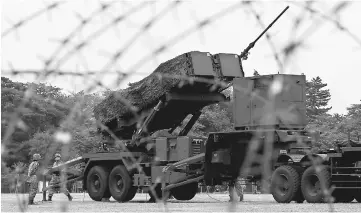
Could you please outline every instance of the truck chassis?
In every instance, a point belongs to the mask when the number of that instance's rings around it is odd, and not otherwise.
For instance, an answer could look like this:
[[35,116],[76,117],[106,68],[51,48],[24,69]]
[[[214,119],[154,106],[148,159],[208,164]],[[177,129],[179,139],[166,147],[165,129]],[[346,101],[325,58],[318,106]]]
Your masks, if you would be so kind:
[[[311,203],[334,202],[351,202],[355,199],[357,202],[361,202],[361,147],[342,147],[337,151],[331,150],[323,154],[313,155],[284,154],[279,157],[284,159],[277,165],[273,173],[272,179],[271,190],[273,196],[276,201],[280,203],[287,203],[294,201],[301,203],[305,201]],[[294,161],[295,156],[305,158],[308,160]]]

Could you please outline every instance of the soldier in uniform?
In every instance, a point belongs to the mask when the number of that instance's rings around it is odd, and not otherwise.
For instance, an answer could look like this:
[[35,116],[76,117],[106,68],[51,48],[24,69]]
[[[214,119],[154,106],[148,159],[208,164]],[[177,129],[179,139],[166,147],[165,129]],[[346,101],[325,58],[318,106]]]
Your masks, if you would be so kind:
[[[57,184],[61,182],[60,179],[60,174],[58,173],[53,173],[52,177],[50,181],[49,185],[53,185]],[[55,156],[55,161],[53,165],[53,167],[59,166],[60,165],[64,162],[61,161],[61,155],[58,153],[56,153]],[[73,197],[72,197],[69,192],[66,188],[65,184],[61,186],[60,185],[60,189],[68,198],[71,202]],[[59,187],[50,187],[49,190],[48,201],[52,201],[52,197],[54,193]]]
[[243,201],[243,197],[245,185],[244,186],[245,182],[242,178],[238,177],[236,181],[231,181],[229,184],[229,190],[230,202],[234,201],[234,190],[235,190],[237,195],[238,195],[240,199],[239,201]]
[[40,154],[34,154],[32,163],[29,166],[28,173],[28,177],[27,181],[29,185],[29,205],[34,205],[34,199],[36,195],[38,192],[38,184],[37,173],[39,169],[40,166],[38,161],[39,161],[41,157]]

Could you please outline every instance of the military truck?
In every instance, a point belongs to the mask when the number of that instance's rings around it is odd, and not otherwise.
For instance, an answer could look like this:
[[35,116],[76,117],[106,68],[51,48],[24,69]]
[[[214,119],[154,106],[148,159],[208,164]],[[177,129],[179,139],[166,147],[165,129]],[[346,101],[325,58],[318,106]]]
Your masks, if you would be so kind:
[[[305,87],[306,80],[304,75],[279,74],[249,77],[244,77],[241,61],[236,54],[224,54],[212,55],[200,52],[189,53],[193,66],[194,76],[206,78],[222,77],[233,85],[233,97],[226,97],[222,92],[226,86],[220,86],[217,91],[204,90],[200,93],[196,93],[190,88],[200,86],[193,82],[166,94],[148,115],[143,124],[136,133],[133,142],[127,144],[127,150],[119,152],[103,151],[96,153],[89,153],[64,165],[69,166],[82,162],[85,166],[82,175],[75,178],[82,179],[84,188],[92,199],[96,201],[112,197],[121,203],[133,199],[138,189],[148,190],[153,189],[150,195],[165,199],[170,195],[179,200],[190,200],[196,195],[199,183],[209,186],[221,185],[225,182],[233,181],[242,174],[251,181],[267,178],[271,178],[271,192],[277,202],[285,203],[293,201],[326,202],[326,197],[323,193],[321,185],[327,188],[334,184],[337,188],[333,194],[340,203],[356,199],[360,201],[361,152],[360,147],[342,147],[339,151],[331,150],[326,153],[310,154],[309,150],[312,146],[312,142],[317,140],[318,134],[305,131],[306,124]],[[206,106],[221,102],[231,102],[233,106],[233,131],[225,132],[210,132],[207,138],[191,137],[187,135],[201,114],[201,110]],[[262,177],[263,161],[245,162],[249,158],[262,156],[269,155],[269,167],[273,172],[271,177]],[[150,133],[162,130],[168,133],[163,135],[139,137],[145,129]],[[217,73],[210,69],[213,65],[213,59],[217,59],[221,66]],[[179,125],[184,127],[177,135],[170,135]],[[318,173],[315,166],[319,164],[321,169]],[[278,84],[279,90],[274,89],[274,84]],[[189,121],[182,126],[184,120]],[[257,156],[248,156],[252,153]]]
[[[198,182],[210,186],[219,185],[225,182],[235,180],[239,175],[240,169],[250,149],[253,140],[257,140],[261,145],[256,149],[256,154],[265,154],[268,140],[272,141],[273,150],[271,156],[271,166],[284,161],[283,157],[279,154],[281,150],[286,150],[312,141],[312,135],[306,132],[304,128],[307,122],[305,118],[305,76],[280,74],[250,77],[244,77],[241,61],[237,54],[223,54],[212,55],[202,52],[189,52],[192,61],[194,76],[207,79],[219,77],[233,85],[233,97],[226,97],[222,92],[227,86],[219,86],[217,91],[204,90],[198,94],[190,88],[199,86],[197,82],[173,90],[164,96],[149,114],[133,138],[139,138],[127,144],[127,150],[120,152],[112,152],[106,151],[86,154],[78,161],[72,163],[85,162],[82,178],[84,188],[93,200],[99,201],[105,198],[113,197],[116,201],[125,202],[131,200],[139,188],[147,189],[151,186],[155,185],[156,196],[160,198],[166,192],[179,200],[191,200],[198,191]],[[216,103],[233,102],[234,131],[225,132],[210,132],[207,138],[191,137],[187,135],[201,114],[201,110],[206,106]],[[170,135],[154,137],[136,137],[142,134],[144,128],[150,133],[165,129],[169,135],[186,120],[187,116],[191,117],[178,135]],[[263,162],[257,162],[249,167],[255,171],[248,171],[247,177],[251,177],[255,180],[262,176],[258,168]],[[270,88],[277,81],[282,89],[272,96],[270,101]],[[217,73],[212,68],[216,58],[220,65]],[[264,115],[271,115],[276,113],[280,114],[272,119],[264,119]],[[279,112],[286,110],[292,117],[284,117]],[[270,109],[270,102],[274,103]]]
[[[325,200],[320,185],[328,187],[335,183],[337,188],[352,191],[352,198],[359,200],[360,176],[360,148],[343,148],[338,152],[329,152],[325,154],[311,154],[306,152],[320,134],[304,130],[307,124],[305,100],[306,77],[302,75],[278,74],[249,77],[245,77],[241,59],[246,59],[249,51],[257,41],[288,8],[287,7],[266,30],[239,55],[227,53],[212,54],[204,52],[194,51],[186,54],[188,74],[192,81],[184,81],[183,87],[174,87],[159,98],[158,103],[154,105],[152,110],[145,112],[144,122],[139,126],[132,124],[132,128],[137,127],[123,151],[110,151],[104,146],[103,151],[86,154],[61,166],[51,169],[49,173],[80,163],[84,165],[82,174],[67,181],[82,180],[84,189],[94,201],[98,201],[112,197],[119,202],[131,201],[139,188],[150,191],[152,197],[166,199],[171,195],[178,200],[191,200],[197,193],[199,184],[213,186],[236,180],[239,175],[251,181],[262,179],[271,179],[271,191],[276,201],[285,203],[293,201],[300,202],[320,202]],[[233,130],[226,132],[209,132],[207,138],[193,137],[187,135],[201,115],[203,107],[220,102],[230,102],[233,107]],[[221,93],[232,84],[234,96],[228,97]],[[316,173],[315,160],[323,165],[322,169]],[[271,175],[261,172],[266,170],[272,170]],[[173,131],[177,128],[181,128],[178,134]],[[162,130],[163,134],[154,134]],[[130,129],[125,125],[122,129]]]

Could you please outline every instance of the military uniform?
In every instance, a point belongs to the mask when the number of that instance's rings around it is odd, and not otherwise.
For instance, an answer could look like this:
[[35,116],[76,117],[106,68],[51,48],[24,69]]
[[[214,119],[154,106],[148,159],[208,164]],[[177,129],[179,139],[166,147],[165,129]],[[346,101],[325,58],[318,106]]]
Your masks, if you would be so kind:
[[41,158],[39,154],[34,154],[33,157],[33,161],[29,166],[28,173],[28,177],[27,181],[29,185],[29,205],[35,204],[34,203],[34,199],[36,195],[38,192],[38,186],[39,182],[37,178],[37,173],[39,169],[39,164],[38,160]]
[[[72,199],[72,197],[66,187],[64,183],[64,185],[62,184],[61,186],[53,187],[49,187],[49,190],[48,201],[52,201],[52,197],[56,190],[57,190],[60,188],[61,193],[62,191],[68,198],[70,202]],[[61,178],[59,173],[53,173],[52,176],[51,181],[50,179],[49,185],[53,185],[58,184],[61,182]],[[55,157],[55,158],[59,158],[59,160],[56,160],[53,165],[53,167],[59,166],[60,165],[64,163],[60,160],[60,154],[56,154]]]

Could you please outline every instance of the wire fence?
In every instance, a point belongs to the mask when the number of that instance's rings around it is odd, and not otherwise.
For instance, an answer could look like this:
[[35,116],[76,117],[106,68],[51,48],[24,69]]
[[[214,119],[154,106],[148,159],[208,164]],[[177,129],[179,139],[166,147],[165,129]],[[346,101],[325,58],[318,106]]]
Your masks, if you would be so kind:
[[[113,30],[117,34],[127,34],[127,32],[118,32],[118,26],[130,21],[135,14],[143,13],[145,9],[151,9],[159,6],[159,1],[137,1],[133,3],[120,1],[100,2],[95,10],[90,12],[88,16],[82,16],[77,11],[74,15],[80,22],[64,36],[58,40],[55,48],[42,59],[42,68],[35,68],[17,69],[18,65],[9,60],[7,68],[4,64],[2,70],[2,75],[14,77],[23,76],[34,76],[34,83],[40,83],[50,78],[56,78],[64,76],[80,77],[91,81],[84,90],[85,94],[101,90],[112,90],[137,75],[144,76],[151,73],[141,71],[143,66],[154,60],[157,61],[158,56],[172,50],[175,45],[187,45],[186,39],[192,35],[199,34],[201,38],[207,40],[204,31],[207,27],[221,23],[239,25],[237,20],[232,23],[223,23],[219,21],[232,14],[242,13],[247,15],[261,31],[265,29],[269,19],[265,20],[262,11],[270,3],[258,1],[236,1],[224,8],[199,20],[189,23],[186,29],[160,42],[158,46],[134,60],[134,65],[125,65],[128,69],[120,68],[120,64],[127,64],[127,58],[131,51],[143,37],[150,37],[150,30],[169,18],[169,14],[177,14],[181,20],[184,15],[179,13],[180,7],[191,8],[192,4],[186,1],[170,1],[165,3],[161,10],[157,11],[140,24],[135,24],[135,33],[124,40],[123,45],[114,44],[106,54],[101,54],[99,50],[92,54],[105,56],[104,63],[98,68],[93,68],[90,61],[86,59],[85,54],[91,46],[96,46],[100,50],[98,38],[108,34]],[[338,17],[355,3],[350,1],[334,2],[327,4],[332,6],[326,14],[315,8],[323,8],[323,2],[311,1],[303,2],[291,1],[287,4],[301,12],[288,21],[287,29],[290,33],[288,41],[284,43],[282,47],[275,42],[277,35],[273,35],[272,30],[266,33],[265,37],[279,73],[286,73],[288,65],[297,59],[297,53],[302,52],[303,48],[312,36],[326,23],[330,23],[336,27],[337,31],[342,33],[357,47],[361,47],[361,39],[345,26]],[[264,178],[271,176],[270,164],[273,151],[273,137],[259,130],[250,143],[245,161],[242,166],[240,174],[245,175],[252,169],[252,164],[257,163],[264,166],[258,169]],[[60,143],[63,157],[69,157],[69,152],[72,141],[72,137],[68,130],[77,118],[77,113],[83,113],[82,108],[85,98],[80,98],[70,109],[67,118],[63,120],[54,136],[55,142],[49,145],[46,152],[54,154]],[[55,12],[60,15],[63,8],[72,3],[65,1],[51,3],[3,28],[2,37],[2,42],[5,42],[13,36],[23,36],[22,28],[34,22],[47,14]],[[37,95],[34,87],[30,86],[23,92],[23,98],[12,114],[5,115],[8,117],[6,132],[2,135],[2,147],[4,148],[11,143],[11,137],[16,128],[21,128],[26,132],[27,128],[20,116],[26,111],[28,102],[33,99],[42,100],[42,96]],[[275,97],[278,93],[277,85],[282,84],[276,81],[271,84],[271,91],[267,100],[257,97],[265,103],[267,109],[263,119],[271,122],[277,118],[274,112]],[[126,145],[105,125],[97,121],[97,125],[104,129],[123,150],[127,150]],[[182,79],[182,83],[198,81],[184,76],[163,75],[159,78]],[[81,65],[83,71],[69,69],[67,62],[74,60]],[[321,183],[330,204],[330,211],[333,211],[331,193],[325,183]],[[27,211],[25,196],[18,195],[19,207],[21,211]],[[70,108],[66,104],[49,98],[45,100],[55,106]],[[227,87],[229,82],[211,81],[207,80],[206,82]],[[140,162],[132,158],[133,167],[141,171]],[[111,85],[104,82],[104,76],[112,76],[107,79],[116,79]],[[288,116],[292,111],[292,106],[287,110],[282,112],[280,116]],[[233,85],[233,90],[247,93],[251,92]],[[119,96],[119,101],[124,102],[130,107],[135,107],[130,103]],[[267,151],[261,155],[257,152],[262,145]],[[236,203],[231,202],[228,210],[234,210]],[[44,161],[50,163],[52,155],[47,155]],[[155,188],[157,184],[151,187],[152,194],[156,195]],[[103,18],[102,25],[93,25]],[[269,180],[264,179],[263,183],[265,188]],[[92,26],[94,30],[90,32],[86,29]],[[2,157],[7,155],[6,151],[2,151]],[[159,183],[164,181],[163,177],[159,177]],[[82,116],[92,117],[91,113]],[[266,137],[265,141],[261,140],[262,136]],[[239,50],[244,48],[239,44]],[[315,159],[314,164],[319,165]],[[122,35],[117,35],[122,39]],[[140,126],[143,121],[139,121]]]

